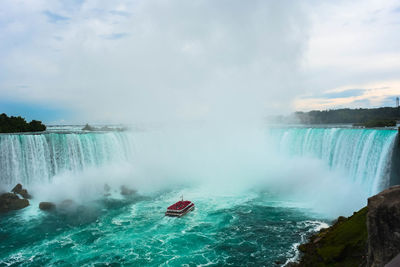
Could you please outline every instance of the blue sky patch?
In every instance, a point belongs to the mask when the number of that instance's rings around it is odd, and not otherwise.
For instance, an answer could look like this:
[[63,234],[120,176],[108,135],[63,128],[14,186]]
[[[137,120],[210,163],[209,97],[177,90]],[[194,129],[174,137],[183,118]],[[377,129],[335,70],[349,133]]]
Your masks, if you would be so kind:
[[125,33],[114,33],[107,35],[103,35],[103,38],[109,40],[116,40],[121,39],[127,36],[129,34]]
[[109,14],[125,17],[129,17],[130,15],[130,13],[129,12],[121,11],[113,10],[108,12],[111,13]]
[[366,89],[349,89],[339,92],[334,92],[321,94],[319,97],[322,98],[332,99],[341,98],[345,98],[359,96],[363,95]]
[[70,20],[70,18],[60,15],[56,13],[51,12],[47,10],[42,13],[47,17],[49,22],[54,23],[63,22],[61,21],[66,21]]
[[385,98],[384,99],[382,102],[382,106],[389,107],[395,107],[396,105],[396,96],[389,96]]
[[23,117],[28,121],[35,120],[39,120],[45,123],[49,123],[51,124],[60,122],[65,120],[66,121],[70,119],[72,114],[71,112],[65,109],[52,107],[29,103],[10,100],[0,100],[0,113],[5,113],[10,116],[19,116]]

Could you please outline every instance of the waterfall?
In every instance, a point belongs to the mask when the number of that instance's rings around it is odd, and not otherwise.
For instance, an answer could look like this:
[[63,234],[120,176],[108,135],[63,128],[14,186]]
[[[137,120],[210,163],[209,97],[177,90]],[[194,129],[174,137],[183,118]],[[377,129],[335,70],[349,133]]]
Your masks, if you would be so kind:
[[[242,147],[229,148],[236,142],[247,144],[252,141],[252,137],[245,135],[238,137],[230,143],[221,146],[211,145],[213,138],[207,146],[202,144],[208,140],[201,132],[199,139],[186,139],[174,132],[167,138],[158,138],[162,141],[157,143],[157,136],[149,132],[136,133],[122,132],[48,132],[41,134],[0,134],[0,185],[13,186],[17,183],[28,185],[32,183],[49,182],[55,175],[65,172],[78,172],[88,168],[129,161],[135,157],[135,162],[139,163],[156,164],[158,169],[183,168],[179,161],[173,161],[175,153],[177,159],[189,158],[188,163],[182,164],[197,167],[200,160],[212,173],[218,170],[228,174],[230,168],[234,170],[233,164],[237,164],[245,160],[256,162],[264,153],[250,153],[250,157],[243,159],[248,147]],[[363,185],[367,192],[371,195],[390,185],[391,161],[397,131],[393,130],[338,128],[288,128],[272,128],[267,130],[267,137],[262,136],[273,143],[280,153],[286,157],[310,157],[320,159],[325,162],[330,169],[343,171],[347,179],[351,179],[355,183]],[[153,162],[160,153],[165,165]],[[134,135],[136,146],[141,152],[140,154],[133,148]],[[169,146],[165,144],[165,140],[176,140]],[[193,169],[190,174],[196,175],[201,170]],[[257,143],[256,147],[264,151],[268,150]],[[151,149],[149,154],[141,150]],[[245,171],[234,169],[235,173]],[[234,132],[230,132],[230,136],[234,136]],[[221,162],[227,163],[221,167]],[[210,160],[205,161],[204,156]],[[237,153],[230,153],[237,150]],[[215,159],[209,156],[214,155]]]
[[326,162],[332,170],[343,170],[354,182],[364,185],[368,189],[370,196],[389,186],[390,180],[390,163],[395,139],[397,132],[396,130],[364,129],[341,128],[271,128],[269,134],[281,153],[285,153],[291,156],[305,156],[318,158]]
[[110,132],[106,133],[56,133],[34,134],[0,134],[0,184],[9,186],[13,186],[17,183],[29,184],[32,182],[45,182],[50,180],[53,176],[66,171],[79,171],[89,167],[98,166],[105,164],[127,160],[131,158],[132,148],[131,140],[127,133],[119,132]]

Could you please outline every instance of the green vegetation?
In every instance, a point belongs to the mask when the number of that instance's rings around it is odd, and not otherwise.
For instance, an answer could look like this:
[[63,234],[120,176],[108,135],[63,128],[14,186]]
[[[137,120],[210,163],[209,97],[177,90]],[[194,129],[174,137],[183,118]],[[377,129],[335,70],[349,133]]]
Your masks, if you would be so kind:
[[[365,123],[363,123],[360,125],[368,128],[381,127],[391,127],[396,126],[396,120],[373,120]],[[359,124],[355,124],[355,126],[359,126]]]
[[31,122],[27,123],[25,119],[19,116],[17,117],[12,116],[8,117],[5,113],[1,113],[3,114],[0,114],[0,133],[6,133],[27,132],[32,132],[45,131],[46,127],[41,121],[33,120]]
[[[294,114],[297,119],[300,120],[300,123],[307,124],[318,124],[341,123],[349,123],[364,124],[371,123],[371,125],[376,125],[372,122],[378,122],[393,121],[400,120],[400,108],[384,107],[381,108],[365,109],[344,109],[330,110],[318,111],[316,110],[308,112],[297,112]],[[370,127],[381,127],[381,126],[367,126]]]
[[326,229],[321,230],[320,232],[311,237],[309,243],[303,244],[299,246],[299,250],[303,253],[303,255],[298,266],[314,266],[318,267],[331,266],[359,266],[365,263],[367,252],[367,233],[366,218],[368,209],[365,207],[348,218],[340,217],[334,225]]

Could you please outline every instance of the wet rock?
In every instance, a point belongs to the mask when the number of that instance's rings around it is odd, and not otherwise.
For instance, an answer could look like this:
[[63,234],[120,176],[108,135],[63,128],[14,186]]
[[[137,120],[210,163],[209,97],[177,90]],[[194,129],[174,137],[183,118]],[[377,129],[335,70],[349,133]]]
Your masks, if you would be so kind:
[[23,188],[21,184],[17,184],[11,191],[12,192],[16,194],[22,195],[21,196],[25,199],[31,199],[31,196],[26,189]]
[[122,185],[120,189],[121,196],[122,195],[126,196],[133,195],[135,192],[136,194],[136,191],[131,189],[130,189],[124,185]]
[[56,205],[54,203],[50,202],[40,202],[39,205],[39,209],[46,211],[54,210],[56,207]]
[[14,210],[18,210],[26,207],[29,206],[29,201],[26,199],[20,199],[16,194],[12,193],[3,193],[5,194],[0,195],[0,212],[6,212]]
[[108,184],[104,184],[104,190],[106,193],[110,192],[111,188]]
[[57,204],[57,211],[61,213],[71,213],[76,212],[79,206],[75,201],[70,199],[67,199]]
[[367,217],[368,239],[368,266],[383,266],[390,261],[400,253],[400,186],[394,186],[368,199],[368,213]]
[[65,199],[67,200],[64,200],[59,204],[60,208],[68,208],[66,209],[76,206],[76,204],[73,200],[69,199]]
[[19,194],[25,199],[31,199],[32,197],[28,192],[26,189],[22,189]]
[[23,188],[21,184],[18,184],[10,191],[14,193],[19,193],[19,190],[20,192]]

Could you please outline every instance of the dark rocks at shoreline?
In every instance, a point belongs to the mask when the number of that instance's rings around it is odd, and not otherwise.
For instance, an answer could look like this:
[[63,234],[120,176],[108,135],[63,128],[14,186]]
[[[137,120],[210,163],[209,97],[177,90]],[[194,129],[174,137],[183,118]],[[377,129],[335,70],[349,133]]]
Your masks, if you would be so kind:
[[130,196],[136,193],[136,190],[133,190],[129,188],[124,185],[123,185],[120,187],[120,191],[121,195],[128,196]]
[[39,209],[43,210],[44,211],[54,211],[60,214],[69,214],[74,213],[85,207],[84,205],[80,205],[73,200],[71,199],[66,199],[64,200],[56,203],[47,201],[39,203]]
[[11,193],[4,193],[0,195],[0,213],[16,210],[22,209],[28,206],[29,206],[29,201],[26,199],[20,199],[17,194]]
[[394,186],[368,199],[368,208],[369,210],[367,218],[368,238],[368,266],[383,266],[395,257],[400,253],[400,186]]
[[[27,190],[23,188],[21,184],[17,184],[11,191],[10,193],[4,193],[0,195],[0,213],[8,212],[10,211],[22,209],[30,205],[28,199],[32,198],[31,197]],[[18,196],[20,195],[23,199],[22,199]]]
[[11,191],[12,192],[15,194],[19,194],[20,195],[25,199],[31,199],[32,197],[28,192],[27,190],[23,188],[21,184],[17,184]]
[[39,209],[43,210],[44,211],[50,211],[55,209],[56,207],[56,205],[54,203],[50,202],[40,202],[39,205]]
[[65,199],[67,200],[64,200],[57,205],[59,211],[63,213],[64,212],[71,212],[76,210],[78,206],[76,202],[70,199]]

